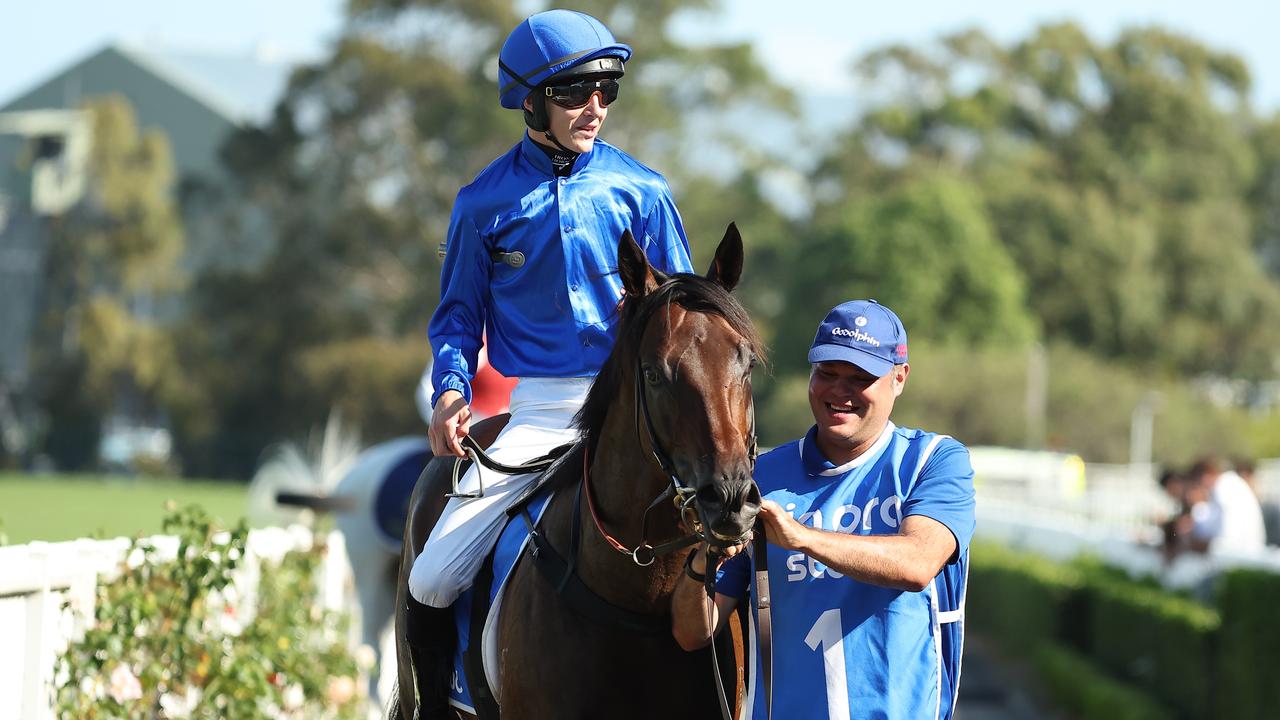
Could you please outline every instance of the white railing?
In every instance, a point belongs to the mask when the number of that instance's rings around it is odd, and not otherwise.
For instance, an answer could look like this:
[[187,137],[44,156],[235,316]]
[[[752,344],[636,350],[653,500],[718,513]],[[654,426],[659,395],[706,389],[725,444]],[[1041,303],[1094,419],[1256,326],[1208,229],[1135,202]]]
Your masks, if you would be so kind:
[[[1160,489],[1153,466],[1085,464],[1072,456],[1052,453],[1031,453],[993,448],[972,449],[977,495],[977,537],[1063,561],[1087,552],[1136,576],[1153,576],[1170,588],[1193,589],[1223,569],[1240,566],[1260,567],[1280,573],[1280,548],[1271,547],[1257,554],[1184,555],[1167,564],[1157,548],[1162,537],[1157,525],[1175,511],[1175,502]],[[1258,488],[1263,499],[1280,499],[1280,458],[1258,462]]]
[[[95,590],[100,579],[116,576],[129,544],[128,538],[109,540],[82,540],[54,543],[35,542],[24,545],[0,547],[0,720],[44,720],[53,718],[51,706],[54,662],[70,641],[82,635],[94,613]],[[301,527],[254,529],[249,535],[244,562],[237,571],[236,589],[247,604],[253,605],[262,561],[276,562],[290,551],[310,549],[314,540],[310,530]],[[322,607],[335,610],[348,609],[351,589],[350,571],[341,534],[332,531],[327,537],[328,548],[317,579]],[[170,536],[157,536],[147,539],[166,559],[175,556],[179,539]]]

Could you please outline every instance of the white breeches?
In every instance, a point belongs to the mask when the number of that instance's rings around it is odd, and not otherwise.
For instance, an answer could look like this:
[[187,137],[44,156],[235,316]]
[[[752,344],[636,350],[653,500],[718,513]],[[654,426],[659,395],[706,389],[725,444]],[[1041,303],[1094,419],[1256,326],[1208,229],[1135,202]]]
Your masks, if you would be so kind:
[[[459,492],[474,492],[479,489],[478,474],[483,473],[484,496],[475,499],[451,498],[427,540],[423,551],[415,560],[409,579],[409,592],[420,603],[440,608],[447,607],[472,583],[485,557],[495,544],[506,520],[506,512],[536,478],[537,474],[503,475],[474,464],[459,482]],[[521,378],[512,391],[509,422],[486,452],[495,460],[508,465],[517,465],[545,454],[556,447],[576,440],[579,432],[571,426],[573,418],[582,405],[592,382],[592,378]]]

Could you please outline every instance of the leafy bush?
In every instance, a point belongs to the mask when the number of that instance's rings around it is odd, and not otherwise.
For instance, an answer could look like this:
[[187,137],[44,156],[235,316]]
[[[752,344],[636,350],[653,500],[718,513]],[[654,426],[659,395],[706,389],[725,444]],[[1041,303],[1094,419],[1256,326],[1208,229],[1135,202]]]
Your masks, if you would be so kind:
[[[1280,579],[1264,574],[1236,576],[1226,588],[1222,612],[1162,589],[1150,578],[1136,580],[1094,558],[1083,557],[1070,563],[1060,563],[984,542],[973,546],[967,613],[973,629],[990,636],[1010,651],[1028,655],[1042,653],[1041,646],[1056,645],[1056,651],[1077,653],[1114,678],[1129,682],[1168,708],[1176,708],[1179,718],[1213,718],[1224,705],[1233,708],[1230,717],[1263,717],[1276,704],[1260,696],[1275,692],[1263,676],[1280,658],[1280,630],[1258,630],[1273,626],[1271,607],[1280,591]],[[1072,705],[1084,717],[1156,717],[1160,715],[1114,713]],[[1048,662],[1068,676],[1071,660],[1056,656]],[[1079,702],[1112,703],[1113,690],[1100,690],[1101,698]]]
[[1149,696],[1108,676],[1081,654],[1063,647],[1043,644],[1034,651],[1034,663],[1039,675],[1059,706],[1083,718],[1106,718],[1110,720],[1163,720],[1172,716]]
[[1193,601],[1153,588],[1130,582],[1101,579],[1090,584],[1092,623],[1091,641],[1095,658],[1102,666],[1160,696],[1172,707],[1179,708],[1187,717],[1198,718],[1212,716],[1215,638],[1222,621],[1216,611]]
[[1219,699],[1223,708],[1222,716],[1249,720],[1274,717],[1276,708],[1280,706],[1280,685],[1274,681],[1275,668],[1280,666],[1280,623],[1276,622],[1275,612],[1276,598],[1280,596],[1280,575],[1260,570],[1240,569],[1226,572],[1221,580],[1218,601],[1223,620],[1218,656],[1219,660],[1217,676],[1221,689]]
[[[1021,446],[1042,441],[1045,447],[1078,453],[1089,462],[1128,462],[1128,436],[1133,411],[1151,390],[1159,394],[1152,451],[1156,462],[1182,465],[1209,451],[1228,456],[1270,457],[1280,452],[1280,420],[1251,417],[1244,409],[1216,407],[1193,383],[1114,361],[1105,360],[1063,344],[1052,344],[1044,351],[1047,368],[1043,438],[1036,437],[1027,414],[1028,373],[1034,353],[1024,346],[933,342],[915,336],[911,345],[912,372],[906,390],[896,403],[893,418],[901,425],[948,433],[969,445]],[[771,385],[761,384],[763,402],[758,407],[762,437],[770,445],[799,437],[812,423],[806,400],[806,368],[801,362],[805,354],[784,343],[774,353],[779,375]],[[782,357],[792,358],[792,367],[783,363]]]
[[1029,554],[1014,552],[994,544],[977,542],[970,549],[971,564],[965,613],[974,626],[989,634],[1009,650],[1026,652],[1045,642],[1065,640],[1079,633],[1075,628],[1081,622],[1063,610],[1077,605],[1076,598],[1082,587],[1082,576],[1075,568]]
[[197,506],[189,506],[166,517],[164,531],[178,536],[177,557],[165,561],[155,544],[135,539],[122,563],[120,577],[99,586],[93,620],[82,639],[70,645],[55,667],[55,702],[58,717],[106,719],[123,718],[310,718],[353,719],[359,717],[357,665],[342,642],[346,618],[316,607],[314,575],[324,548],[287,554],[277,566],[263,567],[253,614],[248,613],[234,580],[244,557],[248,531],[243,522],[228,534],[217,533],[207,515]]

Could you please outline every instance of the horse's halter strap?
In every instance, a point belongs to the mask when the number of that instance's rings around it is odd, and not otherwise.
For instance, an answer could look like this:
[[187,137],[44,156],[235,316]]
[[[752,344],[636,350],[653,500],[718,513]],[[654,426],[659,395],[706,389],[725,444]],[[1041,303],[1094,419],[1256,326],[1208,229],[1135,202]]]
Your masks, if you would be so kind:
[[642,528],[641,542],[633,548],[628,548],[609,533],[605,528],[594,503],[593,494],[590,487],[589,452],[584,451],[583,480],[581,488],[582,494],[586,495],[589,513],[598,532],[610,547],[622,554],[631,558],[638,566],[646,567],[652,564],[656,558],[697,543],[702,538],[699,534],[693,533],[654,547],[647,539],[647,523],[650,510],[664,502],[671,494],[670,486],[646,507]]
[[[695,502],[697,490],[681,481],[672,462],[659,441],[648,405],[644,384],[642,365],[638,357],[635,373],[635,390],[636,424],[638,436],[644,428],[651,456],[655,461],[662,473],[671,480],[666,491],[650,505],[649,509],[673,494],[676,506],[680,513],[682,522],[703,540],[716,544],[706,531]],[[755,425],[754,403],[749,403],[750,414],[749,429],[746,441],[751,466],[754,470],[758,447]],[[647,530],[648,508],[644,516]],[[640,436],[641,445],[645,444]]]

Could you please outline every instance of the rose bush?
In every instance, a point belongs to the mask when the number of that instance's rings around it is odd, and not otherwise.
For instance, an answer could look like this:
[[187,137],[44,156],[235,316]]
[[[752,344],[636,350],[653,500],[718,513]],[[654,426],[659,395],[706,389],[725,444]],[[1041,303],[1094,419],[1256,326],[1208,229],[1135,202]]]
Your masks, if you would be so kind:
[[203,509],[191,505],[167,516],[163,530],[178,537],[176,558],[169,560],[148,540],[134,540],[121,565],[119,577],[99,584],[93,618],[82,639],[72,643],[56,662],[54,697],[58,717],[97,719],[132,718],[343,719],[360,717],[362,703],[357,663],[345,645],[347,617],[318,607],[315,572],[326,548],[318,544],[309,551],[287,553],[278,564],[263,563],[252,603],[243,597],[234,580],[242,574],[248,531],[244,523],[226,533],[219,533]]

